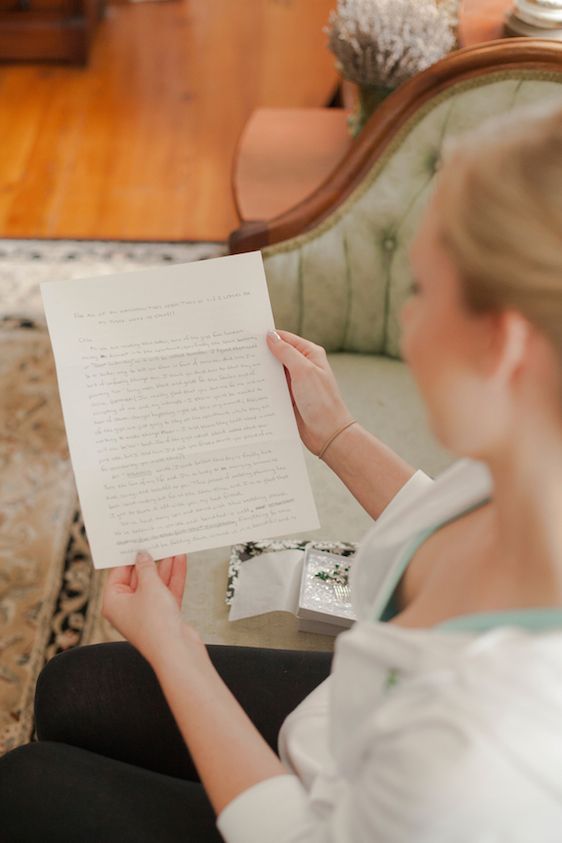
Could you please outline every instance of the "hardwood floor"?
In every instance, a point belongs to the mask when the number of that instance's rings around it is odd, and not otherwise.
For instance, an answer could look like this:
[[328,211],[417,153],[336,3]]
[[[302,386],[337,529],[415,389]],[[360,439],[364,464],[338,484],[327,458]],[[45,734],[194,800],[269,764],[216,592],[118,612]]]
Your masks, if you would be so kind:
[[0,65],[0,236],[148,240],[223,240],[238,223],[231,188],[232,161],[238,137],[253,108],[260,106],[312,106],[325,104],[335,87],[337,74],[322,31],[335,0],[173,0],[161,3],[111,5],[96,34],[88,68],[40,65]]

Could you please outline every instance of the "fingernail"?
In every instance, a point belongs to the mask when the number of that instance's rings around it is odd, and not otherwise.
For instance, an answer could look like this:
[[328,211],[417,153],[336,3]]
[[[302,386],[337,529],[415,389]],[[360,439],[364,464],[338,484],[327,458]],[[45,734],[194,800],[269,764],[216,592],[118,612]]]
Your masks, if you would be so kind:
[[268,336],[274,343],[282,341],[280,335],[275,331],[271,330],[269,331],[268,332]]
[[139,562],[150,561],[151,558],[149,553],[144,550],[142,550],[137,553],[135,562]]

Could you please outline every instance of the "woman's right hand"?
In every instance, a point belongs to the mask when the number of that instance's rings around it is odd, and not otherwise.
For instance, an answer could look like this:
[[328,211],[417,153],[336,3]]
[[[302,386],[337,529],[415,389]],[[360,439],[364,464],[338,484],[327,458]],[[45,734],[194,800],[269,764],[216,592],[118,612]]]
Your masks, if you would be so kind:
[[338,428],[351,421],[352,417],[343,400],[324,348],[288,331],[280,330],[276,332],[268,332],[267,343],[274,356],[284,365],[297,423],[301,438],[305,446],[314,454],[318,454],[326,442]]

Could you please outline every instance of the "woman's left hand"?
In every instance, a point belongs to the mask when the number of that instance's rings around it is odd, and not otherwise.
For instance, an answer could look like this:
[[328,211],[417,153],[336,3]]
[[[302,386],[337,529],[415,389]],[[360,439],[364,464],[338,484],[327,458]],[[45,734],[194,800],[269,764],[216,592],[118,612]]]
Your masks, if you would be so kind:
[[137,555],[135,565],[117,567],[110,570],[104,587],[102,609],[102,614],[154,667],[156,659],[164,654],[166,648],[177,642],[186,624],[181,615],[181,608],[186,576],[187,556],[183,555],[165,558],[156,563],[148,553],[142,552]]

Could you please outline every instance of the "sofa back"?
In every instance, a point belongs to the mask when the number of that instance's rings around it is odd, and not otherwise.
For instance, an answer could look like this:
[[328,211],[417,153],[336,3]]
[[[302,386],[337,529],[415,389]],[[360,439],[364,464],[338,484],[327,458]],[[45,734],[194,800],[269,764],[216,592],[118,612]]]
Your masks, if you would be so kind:
[[444,140],[476,127],[488,118],[540,100],[558,98],[562,104],[562,65],[559,71],[515,67],[470,78],[450,85],[425,102],[406,120],[351,193],[313,228],[295,237],[262,250],[276,326],[306,337],[332,351],[346,351],[381,354],[399,358],[399,312],[406,297],[411,280],[408,252],[424,207],[431,193]]

